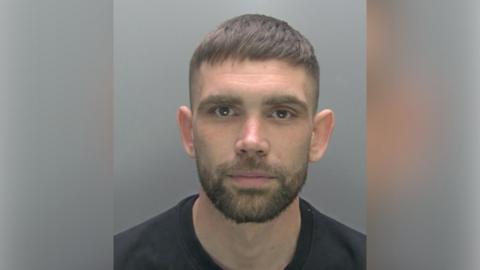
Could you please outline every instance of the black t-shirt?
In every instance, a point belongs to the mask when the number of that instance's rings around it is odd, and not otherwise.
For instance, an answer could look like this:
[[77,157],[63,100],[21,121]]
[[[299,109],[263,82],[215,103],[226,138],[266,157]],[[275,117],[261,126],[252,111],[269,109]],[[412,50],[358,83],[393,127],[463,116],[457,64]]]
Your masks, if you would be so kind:
[[[115,270],[122,270],[211,270],[223,270],[215,264],[203,248],[195,234],[192,217],[192,207],[198,195],[193,195],[181,201],[178,205],[159,215],[145,222],[115,236]],[[294,256],[285,270],[362,270],[366,268],[365,249],[365,236],[320,213],[307,202],[301,198],[300,202],[301,216],[301,228]]]

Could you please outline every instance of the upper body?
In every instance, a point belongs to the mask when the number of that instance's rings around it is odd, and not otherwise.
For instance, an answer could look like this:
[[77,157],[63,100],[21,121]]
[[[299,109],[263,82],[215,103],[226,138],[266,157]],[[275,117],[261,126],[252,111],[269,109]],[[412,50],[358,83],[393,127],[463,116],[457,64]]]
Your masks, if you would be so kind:
[[307,177],[308,163],[320,160],[326,150],[334,125],[333,111],[326,109],[317,112],[319,77],[319,69],[313,48],[309,41],[285,22],[264,15],[243,15],[228,20],[206,36],[194,53],[190,63],[190,106],[180,106],[177,115],[181,140],[187,155],[196,161],[201,189],[197,199],[188,199],[175,208],[148,222],[118,236],[116,242],[116,269],[219,269],[234,270],[323,269],[364,269],[364,240],[363,236],[322,215],[298,197]]
[[[198,196],[190,196],[171,209],[145,222],[115,236],[115,270],[151,270],[155,269],[208,270],[222,269],[203,248],[195,233],[193,222],[193,214],[192,210],[194,203]],[[326,269],[359,270],[365,269],[365,236],[320,213],[306,201],[300,199],[301,226],[293,257],[284,268],[276,269],[297,270],[317,270]]]

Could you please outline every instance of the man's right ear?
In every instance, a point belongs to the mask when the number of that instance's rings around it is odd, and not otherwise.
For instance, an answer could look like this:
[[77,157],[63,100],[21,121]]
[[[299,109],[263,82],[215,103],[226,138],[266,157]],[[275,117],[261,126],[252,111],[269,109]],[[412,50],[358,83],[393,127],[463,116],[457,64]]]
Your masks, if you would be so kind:
[[177,112],[177,120],[179,127],[182,142],[186,152],[191,158],[195,158],[195,154],[193,138],[192,115],[191,110],[186,106],[181,106]]

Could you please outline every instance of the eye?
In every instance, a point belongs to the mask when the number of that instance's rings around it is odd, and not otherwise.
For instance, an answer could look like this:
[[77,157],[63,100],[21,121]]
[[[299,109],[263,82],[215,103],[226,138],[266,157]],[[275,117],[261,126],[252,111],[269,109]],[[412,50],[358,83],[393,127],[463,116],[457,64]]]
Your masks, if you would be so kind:
[[280,110],[275,110],[272,114],[273,118],[280,119],[288,119],[292,117],[293,117],[293,115],[290,111],[283,109],[278,109]]
[[231,107],[227,106],[219,106],[214,109],[214,111],[215,115],[219,117],[227,117],[232,116],[234,115],[234,111]]

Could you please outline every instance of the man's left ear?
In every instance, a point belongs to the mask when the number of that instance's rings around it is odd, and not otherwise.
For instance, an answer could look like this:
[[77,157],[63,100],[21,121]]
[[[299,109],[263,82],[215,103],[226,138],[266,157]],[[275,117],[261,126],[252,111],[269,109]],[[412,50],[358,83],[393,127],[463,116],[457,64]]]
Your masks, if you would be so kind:
[[327,148],[330,136],[332,133],[335,125],[334,114],[331,110],[325,109],[315,115],[313,121],[313,128],[309,154],[309,161],[312,162],[318,161],[324,154]]

